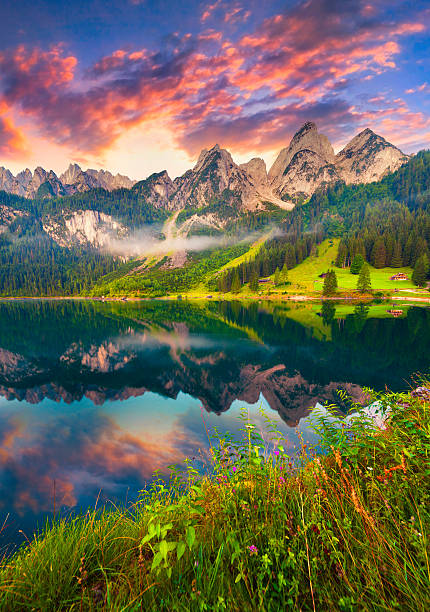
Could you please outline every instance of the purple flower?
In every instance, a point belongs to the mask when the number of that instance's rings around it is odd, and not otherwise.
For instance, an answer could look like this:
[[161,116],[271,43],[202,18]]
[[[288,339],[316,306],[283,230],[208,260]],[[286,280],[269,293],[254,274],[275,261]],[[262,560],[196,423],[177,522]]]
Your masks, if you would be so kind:
[[274,450],[274,453],[276,456],[279,455],[279,451],[278,450]]
[[258,549],[255,545],[251,545],[247,547],[250,555],[257,555],[258,553]]

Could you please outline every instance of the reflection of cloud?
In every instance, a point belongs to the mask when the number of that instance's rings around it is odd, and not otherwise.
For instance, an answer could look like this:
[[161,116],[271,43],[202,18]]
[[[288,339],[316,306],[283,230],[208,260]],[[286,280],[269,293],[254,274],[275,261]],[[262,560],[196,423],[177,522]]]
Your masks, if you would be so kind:
[[53,509],[53,490],[55,480],[57,506],[74,506],[83,494],[95,500],[98,491],[102,488],[105,495],[116,495],[129,486],[137,491],[151,477],[155,470],[165,470],[167,465],[182,461],[184,456],[193,452],[195,441],[178,426],[160,439],[155,431],[147,431],[144,439],[120,428],[114,421],[93,408],[53,415],[47,421],[41,411],[42,422],[17,424],[13,417],[2,419],[0,463],[2,475],[1,483],[0,509],[12,509],[23,514],[30,510],[35,513]]

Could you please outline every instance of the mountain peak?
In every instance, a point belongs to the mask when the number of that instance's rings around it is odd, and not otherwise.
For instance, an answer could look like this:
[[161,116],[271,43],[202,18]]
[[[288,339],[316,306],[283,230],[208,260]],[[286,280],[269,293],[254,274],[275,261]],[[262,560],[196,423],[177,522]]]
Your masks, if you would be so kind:
[[347,183],[369,183],[380,179],[389,172],[393,172],[399,168],[409,158],[404,153],[381,136],[377,134],[370,129],[366,128],[356,135],[336,156],[336,165],[343,179]]
[[318,132],[317,126],[314,122],[310,121],[308,121],[303,124],[303,126],[296,132],[295,136],[299,135],[306,133],[310,131]]
[[294,135],[288,147],[282,149],[270,170],[268,174],[269,181],[273,188],[282,190],[283,177],[288,173],[288,168],[294,157],[300,152],[308,151],[307,155],[313,158],[312,165],[321,167],[334,163],[334,151],[332,146],[326,136],[318,132],[316,124],[309,121],[304,124]]

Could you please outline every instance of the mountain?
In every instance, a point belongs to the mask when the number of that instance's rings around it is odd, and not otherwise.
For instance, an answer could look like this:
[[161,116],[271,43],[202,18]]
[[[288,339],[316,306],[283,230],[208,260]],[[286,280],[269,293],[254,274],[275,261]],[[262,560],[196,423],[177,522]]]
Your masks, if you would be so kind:
[[337,174],[335,166],[335,157],[333,148],[325,136],[318,133],[317,126],[311,122],[307,122],[293,137],[288,147],[282,149],[268,173],[269,182],[273,190],[283,198],[294,200],[301,197],[311,195],[320,185],[334,181],[340,178]]
[[39,166],[35,170],[33,174],[28,168],[14,176],[8,169],[0,166],[0,189],[10,193],[28,198],[37,198],[64,196],[97,188],[102,188],[110,191],[120,188],[130,189],[135,182],[125,176],[118,174],[114,176],[110,172],[103,170],[98,171],[90,169],[83,171],[78,164],[70,164],[68,169],[58,177],[52,170],[48,171]]
[[371,130],[367,128],[354,137],[336,156],[336,165],[339,175],[346,184],[368,183],[380,180],[387,174],[395,171],[410,159],[402,151]]
[[295,201],[309,197],[322,185],[338,182],[353,183],[369,183],[379,180],[388,173],[395,171],[409,159],[407,155],[368,128],[358,134],[336,155],[328,139],[318,132],[317,125],[308,121],[293,137],[289,146],[281,150],[268,174],[269,182],[274,192],[284,199]]
[[70,164],[68,169],[60,176],[60,180],[65,187],[68,194],[86,191],[95,188],[102,188],[111,191],[120,188],[125,188],[129,189],[136,183],[126,176],[118,174],[114,176],[109,171],[103,170],[98,170],[90,169],[83,171],[78,164]]
[[126,236],[128,232],[126,227],[114,219],[110,215],[94,210],[82,210],[80,211],[64,212],[61,216],[55,216],[49,215],[44,218],[42,224],[43,229],[59,246],[66,247],[82,245],[86,246],[90,245],[96,248],[101,248],[107,245],[113,239],[117,239]]
[[169,216],[174,215],[168,228],[171,235],[210,234],[222,234],[235,223],[245,223],[248,229],[255,229],[272,215],[281,215],[314,194],[320,186],[340,183],[349,184],[373,182],[396,170],[410,159],[396,147],[369,129],[360,132],[336,155],[327,137],[319,133],[316,124],[308,121],[296,133],[287,147],[282,149],[268,173],[263,159],[255,158],[239,165],[235,163],[230,153],[218,145],[202,150],[194,167],[173,180],[165,169],[137,182],[119,174],[114,175],[104,170],[83,169],[74,162],[59,176],[38,166],[33,174],[28,168],[15,176],[5,167],[0,168],[0,190],[30,201],[6,201],[3,196],[1,203],[10,206],[12,210],[2,212],[2,228],[8,227],[16,216],[16,210],[26,210],[43,226],[43,230],[60,246],[75,245],[101,247],[114,237],[130,235],[131,230],[146,224],[163,223]]
[[264,210],[263,202],[267,201],[283,206],[285,204],[277,198],[269,188],[263,160],[252,160],[246,164],[239,166],[234,162],[230,153],[217,144],[209,150],[204,149],[200,154],[196,166],[174,181],[177,191],[174,198],[177,209],[186,206],[197,208],[206,207],[219,201],[240,211],[249,211]]
[[0,166],[0,190],[28,198],[47,198],[77,194],[100,188],[110,191],[121,188],[132,189],[148,203],[156,208],[173,211],[185,208],[202,209],[215,206],[221,202],[232,211],[249,212],[264,210],[267,202],[289,211],[296,203],[312,195],[320,186],[337,182],[354,183],[367,183],[379,180],[388,173],[395,171],[408,160],[408,156],[368,128],[358,134],[336,155],[327,137],[319,133],[315,123],[306,122],[293,137],[289,145],[281,150],[268,173],[263,159],[255,158],[238,166],[229,152],[217,145],[208,150],[202,150],[195,166],[173,181],[165,170],[138,182],[120,174],[114,175],[105,170],[83,170],[77,163],[71,163],[66,171],[58,177],[54,172],[37,167],[33,174],[28,168],[15,176],[6,168]]
[[152,205],[156,208],[160,208],[168,210],[175,210],[176,207],[172,197],[177,192],[177,187],[171,179],[165,169],[162,172],[154,173],[144,180],[138,182],[133,186],[132,191],[143,197],[145,201]]

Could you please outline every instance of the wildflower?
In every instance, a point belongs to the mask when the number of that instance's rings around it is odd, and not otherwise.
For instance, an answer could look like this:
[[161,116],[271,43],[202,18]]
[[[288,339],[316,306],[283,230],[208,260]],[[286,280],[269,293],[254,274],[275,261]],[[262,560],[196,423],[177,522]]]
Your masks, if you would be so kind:
[[281,476],[279,479],[280,483],[284,483],[287,481]]
[[279,452],[279,450],[274,450],[274,453],[277,457],[280,453]]
[[250,555],[257,555],[258,553],[258,549],[255,545],[251,545],[247,547]]
[[332,445],[331,448],[334,454],[336,463],[337,463],[338,467],[342,470],[342,461],[341,454],[339,450],[340,449],[335,449]]

